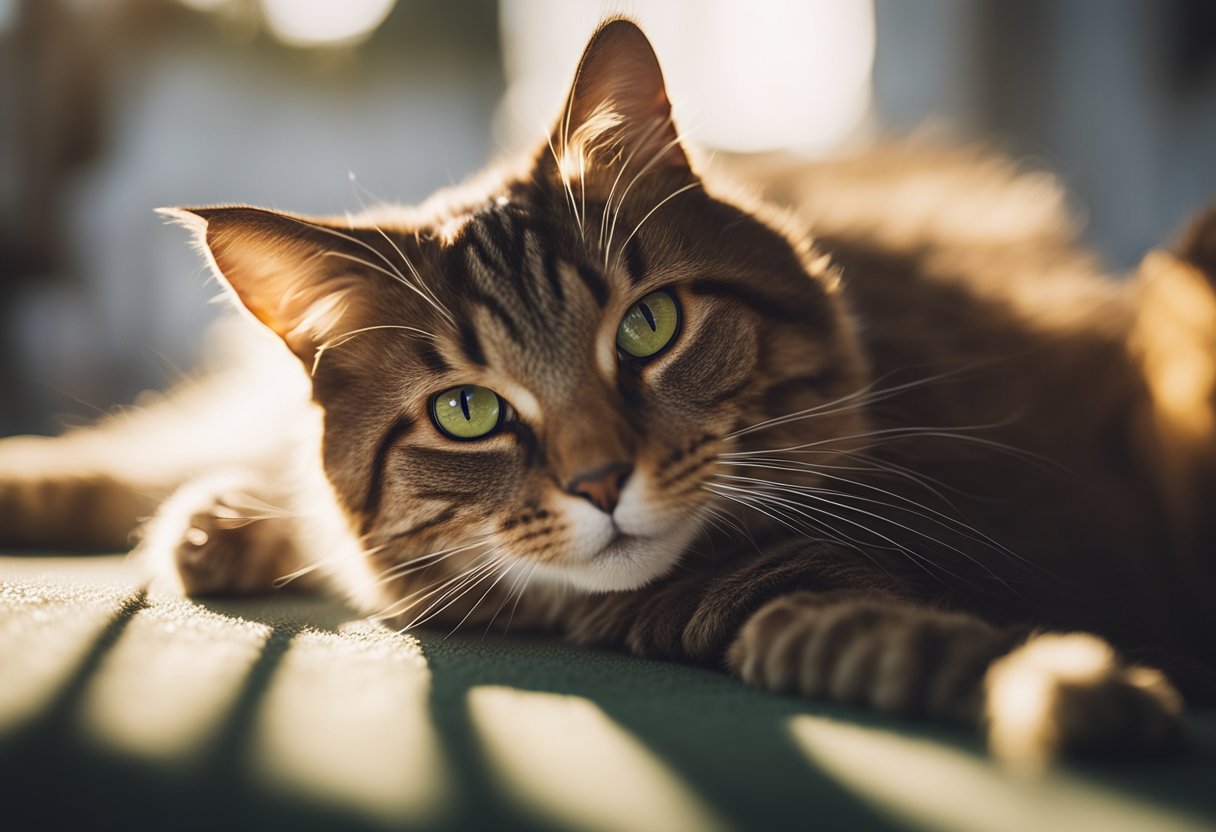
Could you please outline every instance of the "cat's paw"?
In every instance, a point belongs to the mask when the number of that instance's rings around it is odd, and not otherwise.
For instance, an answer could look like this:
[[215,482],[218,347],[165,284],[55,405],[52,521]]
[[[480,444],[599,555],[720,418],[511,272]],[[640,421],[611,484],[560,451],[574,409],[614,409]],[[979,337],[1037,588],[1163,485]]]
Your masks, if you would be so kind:
[[795,592],[769,602],[749,619],[728,652],[728,664],[745,682],[774,691],[868,705],[881,711],[971,722],[978,718],[981,704],[980,681],[993,656],[1000,652],[1006,637],[1001,631],[974,617],[874,597],[838,598]]
[[224,482],[206,482],[185,487],[168,500],[149,524],[141,549],[161,564],[156,570],[174,577],[184,593],[192,596],[252,594],[270,592],[276,580],[289,571],[295,558],[289,518],[275,515],[274,510],[242,489]]
[[1168,754],[1182,747],[1182,699],[1163,674],[1155,669],[1122,663],[1111,646],[1096,636],[1084,633],[1039,634],[991,665],[986,678],[986,715],[989,743],[995,756],[1021,767],[1038,767],[1058,757],[1072,755],[1139,756]]

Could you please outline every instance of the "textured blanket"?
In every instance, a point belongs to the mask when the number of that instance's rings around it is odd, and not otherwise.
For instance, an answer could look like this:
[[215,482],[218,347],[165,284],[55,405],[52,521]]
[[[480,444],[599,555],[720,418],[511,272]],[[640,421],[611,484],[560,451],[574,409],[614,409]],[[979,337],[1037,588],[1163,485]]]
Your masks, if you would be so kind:
[[390,828],[656,830],[770,829],[1171,830],[1216,828],[1216,711],[1191,715],[1192,754],[1183,760],[1059,768],[1034,779],[1006,773],[985,758],[978,738],[965,732],[888,720],[860,711],[760,693],[714,672],[569,647],[557,642],[477,632],[400,634],[363,620],[337,603],[299,595],[207,603],[159,596],[143,588],[121,558],[4,557],[0,562],[0,820],[2,828],[386,829]]

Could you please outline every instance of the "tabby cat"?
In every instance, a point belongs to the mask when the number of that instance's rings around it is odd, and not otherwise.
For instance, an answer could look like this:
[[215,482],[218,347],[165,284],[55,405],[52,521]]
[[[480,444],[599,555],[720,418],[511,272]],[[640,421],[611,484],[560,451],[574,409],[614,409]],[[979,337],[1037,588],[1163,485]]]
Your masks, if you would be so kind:
[[[1162,753],[1180,745],[1181,690],[1210,698],[1216,658],[1216,521],[1208,510],[1216,482],[1213,391],[1216,380],[1216,212],[1197,222],[1176,253],[1152,252],[1132,280],[1113,282],[1075,245],[1054,184],[985,155],[896,149],[820,166],[692,157],[676,131],[655,53],[634,23],[615,18],[592,36],[553,134],[536,155],[439,194],[417,209],[383,208],[349,220],[313,219],[241,206],[166,210],[188,229],[239,305],[290,348],[292,367],[264,369],[259,361],[171,394],[165,403],[59,439],[13,438],[0,445],[0,545],[118,547],[153,507],[137,550],[194,594],[270,591],[288,579],[323,580],[400,627],[429,623],[555,629],[578,642],[725,669],[750,685],[985,727],[994,754],[1029,765],[1071,752]],[[727,182],[746,177],[758,195]]]

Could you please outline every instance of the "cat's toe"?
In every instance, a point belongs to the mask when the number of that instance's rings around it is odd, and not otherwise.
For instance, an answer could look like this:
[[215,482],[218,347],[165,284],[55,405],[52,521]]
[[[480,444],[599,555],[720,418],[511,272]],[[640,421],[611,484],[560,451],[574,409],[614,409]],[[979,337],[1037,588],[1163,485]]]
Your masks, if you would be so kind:
[[293,549],[287,517],[266,516],[261,502],[224,483],[203,481],[183,488],[164,504],[150,523],[140,547],[140,553],[151,561],[153,574],[163,574],[177,583],[186,595],[196,596],[262,593],[272,590],[276,578],[290,570]]
[[994,755],[1016,766],[1034,769],[1061,756],[1095,756],[1116,757],[1170,754],[1183,747],[1182,699],[1163,674],[1153,668],[1124,665],[1110,646],[1096,636],[1083,633],[1037,635],[992,665],[986,677],[986,713],[989,743]]
[[776,599],[762,607],[744,626],[728,653],[728,662],[745,682],[771,691],[818,697],[828,696],[841,701],[863,701],[868,698],[884,645],[886,627],[893,614],[877,605],[848,601],[830,603],[811,593],[793,593]]
[[240,528],[228,528],[222,525],[224,509],[218,500],[211,510],[197,512],[191,516],[173,553],[175,567],[185,593],[192,596],[222,594],[233,590],[239,581],[238,572],[243,550],[248,542]]

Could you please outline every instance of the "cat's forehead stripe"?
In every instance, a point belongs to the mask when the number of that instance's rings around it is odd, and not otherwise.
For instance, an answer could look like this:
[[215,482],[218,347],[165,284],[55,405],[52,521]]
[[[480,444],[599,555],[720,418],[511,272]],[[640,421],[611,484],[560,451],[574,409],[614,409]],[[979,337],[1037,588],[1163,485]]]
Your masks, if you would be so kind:
[[640,241],[635,237],[631,237],[624,246],[624,256],[627,275],[633,285],[638,285],[646,278],[648,273],[646,261],[642,251]]
[[468,362],[479,367],[484,367],[487,363],[487,358],[476,327],[468,323],[464,323],[460,326],[458,334],[460,348],[463,355]]
[[559,305],[565,300],[565,291],[559,271],[559,261],[557,255],[552,246],[543,246],[538,234],[529,228],[525,233],[525,248],[529,262],[533,271],[539,271],[544,277],[554,298]]
[[451,371],[451,366],[433,342],[423,341],[416,346],[416,354],[419,360],[430,373],[440,375]]
[[[471,217],[458,237],[456,248],[464,269],[473,273],[482,289],[495,294],[505,301],[509,293],[524,311],[540,307],[558,314],[567,298],[562,273],[564,267],[572,268],[598,307],[606,306],[611,290],[601,270],[590,262],[582,252],[564,249],[559,237],[543,216],[529,214],[512,204],[479,211]],[[631,280],[637,282],[644,277],[644,264],[639,247],[634,240],[624,254]]]
[[480,262],[472,248],[466,243],[455,251],[448,264],[448,278],[457,293],[464,297],[468,304],[483,309],[500,323],[510,339],[517,343],[522,343],[522,332],[519,324],[499,299],[484,288],[477,275]]

